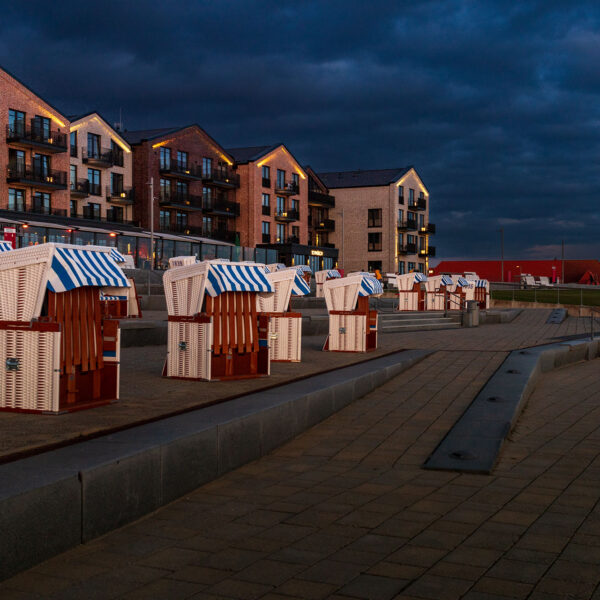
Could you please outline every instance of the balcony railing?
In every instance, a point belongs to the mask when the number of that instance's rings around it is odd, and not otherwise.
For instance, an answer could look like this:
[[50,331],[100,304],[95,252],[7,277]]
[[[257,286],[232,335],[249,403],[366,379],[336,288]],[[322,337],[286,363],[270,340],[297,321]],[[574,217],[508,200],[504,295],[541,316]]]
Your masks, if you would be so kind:
[[121,150],[117,150],[104,148],[90,151],[91,150],[82,147],[82,159],[83,163],[94,166],[107,168],[113,166],[123,166],[123,153]]
[[168,164],[164,163],[159,166],[161,174],[171,175],[177,177],[186,179],[197,180],[202,179],[202,168],[198,165],[191,165],[174,160],[171,160]]
[[436,232],[436,228],[435,224],[431,223],[429,223],[429,224],[421,226],[419,229],[419,233],[424,234],[435,234]]
[[202,233],[203,237],[207,237],[221,241],[232,243],[236,241],[237,232],[222,228],[204,228]]
[[217,168],[205,169],[202,170],[202,176],[203,182],[229,188],[235,188],[240,186],[240,178],[238,174],[224,167],[215,167]]
[[417,254],[417,249],[416,244],[407,244],[403,245],[398,246],[398,253],[401,254],[406,255],[410,255]]
[[240,216],[240,207],[239,203],[220,199],[211,198],[209,199],[205,197],[203,201],[203,212],[207,214],[212,214],[235,217]]
[[417,222],[413,220],[409,220],[405,221],[398,221],[398,222],[397,226],[399,230],[412,231],[416,231],[418,228]]
[[71,145],[70,148],[70,156],[76,158],[78,157],[78,147],[75,145]]
[[287,182],[283,181],[278,181],[275,187],[275,192],[280,195],[286,195],[290,196],[299,194],[299,185],[292,181]]
[[271,187],[271,180],[272,179],[263,177],[262,180],[262,187],[269,188]]
[[64,209],[53,209],[49,206],[34,204],[28,208],[25,212],[29,212],[42,215],[48,215],[66,217],[68,212]]
[[67,152],[67,135],[56,131],[52,129],[49,130],[37,125],[33,120],[31,126],[26,126],[24,122],[16,123],[12,125],[8,125],[6,130],[7,134],[7,142],[21,145],[43,147],[52,153]]
[[271,242],[271,238],[270,234],[264,233],[262,233],[262,243],[264,244],[268,244]]
[[190,210],[200,210],[202,207],[202,198],[201,196],[186,194],[179,194],[174,191],[169,193],[165,192],[161,192],[159,199],[160,206],[172,206],[178,208],[186,208]]
[[275,213],[275,217],[276,221],[291,222],[300,220],[300,216],[298,211],[294,210],[290,210],[284,211],[280,210]]
[[427,206],[427,200],[424,198],[420,198],[416,199],[413,199],[411,202],[409,199],[409,203],[408,207],[409,209],[418,210],[426,210]]
[[73,197],[77,197],[82,198],[88,196],[90,192],[89,180],[85,179],[79,179],[75,181],[71,181],[70,186],[70,195]]
[[320,220],[313,221],[313,228],[318,231],[331,231],[331,232],[335,231],[335,221],[331,219],[324,219]]
[[59,189],[67,189],[67,173],[62,171],[57,171],[50,169],[42,168],[36,165],[32,166],[18,163],[8,164],[7,177],[7,181],[44,187]]
[[262,215],[266,216],[270,216],[271,214],[271,207],[268,205],[262,205]]
[[90,182],[89,185],[89,195],[97,196],[101,196],[102,194],[101,189],[101,185],[98,183],[94,183]]
[[115,203],[130,204],[134,202],[134,189],[130,187],[131,188],[120,188],[112,189],[111,186],[106,186],[106,193],[105,193],[107,201]]
[[335,207],[335,197],[323,193],[319,191],[309,190],[308,195],[308,201],[309,205],[315,205],[327,207],[331,208]]
[[426,256],[433,257],[436,255],[435,248],[434,246],[429,246],[427,249],[423,248],[419,250],[419,255],[424,257]]

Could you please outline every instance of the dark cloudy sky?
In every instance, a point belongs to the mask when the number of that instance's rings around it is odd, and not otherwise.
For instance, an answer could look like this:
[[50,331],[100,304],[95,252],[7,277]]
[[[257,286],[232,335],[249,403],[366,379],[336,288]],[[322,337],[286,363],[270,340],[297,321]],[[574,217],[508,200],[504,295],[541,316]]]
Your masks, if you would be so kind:
[[600,4],[586,1],[458,1],[298,0],[154,2],[121,0],[85,2],[28,0],[24,2],[0,0],[0,63],[68,114],[96,109],[115,121],[122,107],[125,126],[131,129],[198,122],[225,146],[254,145],[284,141],[300,161],[320,170],[387,168],[414,164],[431,192],[431,220],[439,226],[435,244],[441,257],[496,257],[499,252],[499,227],[505,229],[506,257],[552,258],[560,253],[560,240],[565,239],[568,257],[600,258]]

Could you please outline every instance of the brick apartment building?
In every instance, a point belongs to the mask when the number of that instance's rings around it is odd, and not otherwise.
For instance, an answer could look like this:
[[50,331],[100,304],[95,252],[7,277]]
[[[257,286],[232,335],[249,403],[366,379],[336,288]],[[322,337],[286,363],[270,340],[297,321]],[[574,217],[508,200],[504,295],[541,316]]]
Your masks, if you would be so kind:
[[100,220],[112,223],[131,223],[134,219],[133,213],[134,195],[132,184],[133,174],[131,147],[115,129],[96,111],[83,115],[71,117],[70,136],[70,207],[69,216],[74,217],[81,217],[92,220]]
[[236,200],[236,192],[240,184],[240,178],[233,168],[233,158],[197,124],[179,128],[169,128],[124,132],[123,136],[133,147],[134,187],[136,191],[136,214],[142,227],[150,228],[150,181],[153,180],[154,196],[154,231],[193,235],[227,242],[235,243],[238,236],[235,226],[240,213],[239,204]]
[[3,169],[0,179],[0,208],[16,213],[56,214],[66,216],[69,208],[68,176],[69,164],[69,121],[67,117],[6,71],[0,68],[0,163]]
[[335,229],[329,232],[328,240],[334,243],[340,253],[339,266],[347,271],[370,270],[405,273],[411,271],[427,272],[429,257],[435,256],[435,248],[429,244],[429,236],[435,233],[435,225],[429,222],[429,194],[414,167],[393,169],[319,173],[318,177],[326,187],[335,193],[335,207],[330,208],[330,215],[335,221]]
[[227,150],[234,159],[241,183],[238,195],[241,211],[238,221],[241,243],[245,245],[275,249],[279,252],[280,260],[288,265],[311,264],[313,270],[334,267],[338,252],[331,247],[318,247],[309,236],[309,179],[306,172],[284,144],[277,145],[234,148]]

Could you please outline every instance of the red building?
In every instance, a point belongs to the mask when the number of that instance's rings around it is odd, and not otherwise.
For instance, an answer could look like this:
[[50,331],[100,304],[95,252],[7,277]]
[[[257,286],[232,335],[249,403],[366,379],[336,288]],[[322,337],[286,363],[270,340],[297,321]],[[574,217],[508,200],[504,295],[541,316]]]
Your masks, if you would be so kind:
[[[504,260],[504,277],[502,277],[502,262],[498,260],[465,260],[463,261],[441,261],[433,270],[434,274],[475,272],[480,278],[498,282],[502,281],[509,282],[520,281],[521,274],[529,274],[535,277],[546,276],[552,281],[562,280],[563,265],[561,260]],[[564,260],[564,283],[578,283],[589,272],[596,277],[596,280],[600,280],[600,260]]]

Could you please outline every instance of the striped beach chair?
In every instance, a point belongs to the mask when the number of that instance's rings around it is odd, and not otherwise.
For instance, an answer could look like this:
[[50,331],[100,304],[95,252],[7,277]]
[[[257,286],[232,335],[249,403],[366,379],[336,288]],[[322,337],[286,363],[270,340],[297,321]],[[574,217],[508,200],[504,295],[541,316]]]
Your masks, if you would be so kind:
[[120,366],[120,334],[118,321],[106,318],[100,304],[101,288],[110,287],[121,291],[128,288],[129,284],[125,275],[106,250],[100,251],[87,247],[48,243],[0,253],[0,410],[56,413],[101,405],[118,399]]
[[362,352],[377,349],[378,316],[376,311],[369,309],[369,296],[379,296],[384,292],[380,281],[370,275],[350,275],[344,278],[328,280],[323,284],[326,303],[329,315],[329,334],[323,349],[331,351],[354,352]]
[[270,375],[270,365],[268,341],[269,317],[258,313],[258,294],[270,295],[274,293],[273,285],[266,277],[264,265],[232,262],[227,263],[212,260],[168,269],[163,277],[168,316],[168,351],[163,374],[167,377],[198,380],[219,380],[256,377]]
[[397,275],[398,298],[399,298],[398,311],[422,311],[426,310],[426,291],[423,285],[427,280],[426,274],[417,272],[413,272],[407,274]]
[[269,318],[269,338],[270,360],[278,362],[299,362],[301,358],[302,313],[291,312],[289,307],[291,296],[303,296],[310,293],[310,288],[302,276],[300,270],[286,269],[266,274],[266,278],[272,285],[275,293],[262,293],[257,295],[258,309],[260,314]]
[[13,247],[11,243],[7,241],[0,241],[0,252],[5,252],[14,250],[13,249]]
[[480,309],[485,310],[489,309],[490,299],[490,295],[489,280],[484,280],[480,279],[470,282],[474,284],[474,299],[478,304]]
[[[119,319],[126,318],[142,318],[142,312],[135,282],[133,278],[128,278],[129,287],[124,290],[117,290],[112,287],[102,287],[100,299],[102,309],[106,317]],[[127,262],[126,257],[113,247],[95,246],[85,246],[88,248],[101,252],[108,252],[110,257],[123,269]]]
[[324,297],[323,288],[324,282],[328,280],[341,278],[341,275],[338,270],[333,269],[331,270],[326,270],[318,271],[314,274],[315,276],[316,288],[316,297]]
[[439,276],[428,277],[425,283],[426,293],[426,310],[436,311],[440,311],[444,310],[445,306],[449,302],[447,292],[454,290],[454,283],[451,277],[447,275],[437,275]]
[[475,287],[474,283],[461,276],[452,276],[454,286],[452,293],[449,297],[448,309],[453,310],[460,310],[465,304],[465,302],[474,299],[474,291]]

